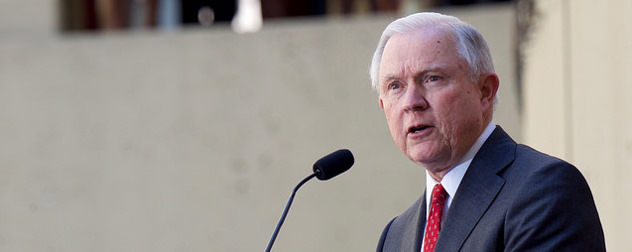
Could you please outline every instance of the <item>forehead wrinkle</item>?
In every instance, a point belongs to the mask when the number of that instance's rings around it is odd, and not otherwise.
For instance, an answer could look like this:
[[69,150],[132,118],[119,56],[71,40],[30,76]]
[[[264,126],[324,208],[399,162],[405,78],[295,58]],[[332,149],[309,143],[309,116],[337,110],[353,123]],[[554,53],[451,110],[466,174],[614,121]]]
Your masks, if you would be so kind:
[[[424,32],[420,31],[416,31],[394,35],[386,44],[381,62],[388,58],[397,62],[395,66],[388,67],[384,69],[385,65],[381,63],[380,71],[385,70],[391,72],[386,72],[384,77],[379,79],[378,84],[380,88],[387,82],[397,79],[411,78],[415,80],[428,72],[436,70],[445,69],[445,66],[441,66],[444,62],[439,63],[437,60],[449,53],[453,53],[450,49],[453,41],[441,31],[430,27],[427,31],[437,32],[440,34],[433,34],[429,36]],[[418,40],[421,35],[421,42],[410,43],[410,39]],[[427,52],[423,55],[418,55],[419,50]],[[393,43],[397,43],[397,47],[393,48]],[[417,57],[410,57],[411,53],[413,55],[417,54]]]

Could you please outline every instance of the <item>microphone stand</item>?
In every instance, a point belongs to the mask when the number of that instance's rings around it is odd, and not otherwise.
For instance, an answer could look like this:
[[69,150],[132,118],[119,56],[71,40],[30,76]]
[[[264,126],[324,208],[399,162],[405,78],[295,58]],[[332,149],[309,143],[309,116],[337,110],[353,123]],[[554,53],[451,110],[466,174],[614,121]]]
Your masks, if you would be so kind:
[[299,188],[305,183],[318,175],[319,171],[317,171],[312,174],[304,179],[294,188],[292,193],[287,203],[283,213],[277,225],[273,234],[265,251],[270,252],[276,238],[285,219],[288,213],[292,203],[295,195]]

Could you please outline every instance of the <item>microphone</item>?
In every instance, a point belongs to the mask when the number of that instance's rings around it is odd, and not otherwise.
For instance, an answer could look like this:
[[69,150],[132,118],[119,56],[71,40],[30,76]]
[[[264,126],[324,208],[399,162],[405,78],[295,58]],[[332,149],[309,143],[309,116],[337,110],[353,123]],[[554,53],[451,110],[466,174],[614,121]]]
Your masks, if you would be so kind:
[[267,246],[266,252],[270,252],[275,240],[286,217],[295,195],[299,188],[306,182],[315,177],[322,181],[328,180],[348,170],[354,163],[354,158],[351,152],[346,149],[341,149],[323,157],[314,163],[313,168],[314,173],[310,175],[297,184],[292,193],[287,203],[283,213]]
[[313,166],[313,170],[319,180],[327,180],[332,178],[348,170],[354,163],[354,158],[352,154],[349,150],[345,149],[341,149],[330,154],[322,158],[315,162]]

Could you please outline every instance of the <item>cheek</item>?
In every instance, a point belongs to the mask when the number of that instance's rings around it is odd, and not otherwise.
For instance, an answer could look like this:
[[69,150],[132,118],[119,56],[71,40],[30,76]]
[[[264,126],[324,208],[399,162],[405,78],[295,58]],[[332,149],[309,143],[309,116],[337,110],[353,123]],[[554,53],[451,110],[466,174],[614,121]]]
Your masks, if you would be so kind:
[[436,101],[433,108],[435,115],[442,131],[446,136],[447,139],[459,134],[457,132],[472,126],[478,113],[477,104],[472,102],[473,100],[471,90],[466,90],[462,92],[446,92],[432,98]]
[[401,130],[402,124],[402,120],[401,115],[396,108],[396,105],[391,103],[385,103],[387,102],[383,103],[384,107],[383,107],[385,114],[388,126],[392,136],[397,139],[402,134]]
[[391,131],[395,131],[399,124],[400,125],[401,124],[400,119],[397,113],[391,108],[385,108],[385,113],[388,125],[391,130]]

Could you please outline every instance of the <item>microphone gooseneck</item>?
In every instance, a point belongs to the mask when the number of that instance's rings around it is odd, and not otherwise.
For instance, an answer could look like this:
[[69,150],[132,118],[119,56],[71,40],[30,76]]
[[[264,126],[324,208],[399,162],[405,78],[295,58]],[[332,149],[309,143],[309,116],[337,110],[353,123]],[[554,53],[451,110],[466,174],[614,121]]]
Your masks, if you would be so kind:
[[316,176],[316,173],[314,173],[302,180],[294,189],[286,205],[283,213],[280,219],[270,240],[266,249],[266,252],[270,252],[274,242],[286,217],[292,203],[295,195],[299,188],[305,183]]
[[310,175],[297,184],[297,185],[293,190],[280,219],[271,238],[265,251],[270,252],[282,225],[288,213],[296,193],[301,186],[316,176],[320,180],[328,180],[348,170],[353,165],[354,161],[353,155],[349,150],[341,149],[330,154],[316,161],[313,167],[314,173]]

